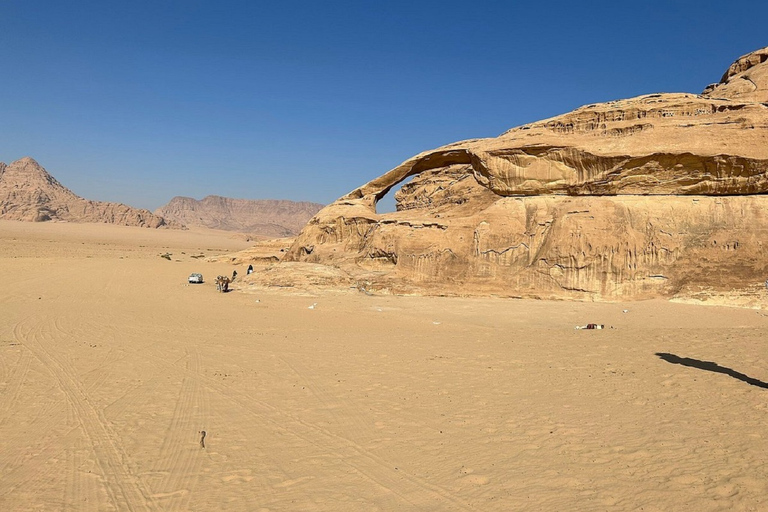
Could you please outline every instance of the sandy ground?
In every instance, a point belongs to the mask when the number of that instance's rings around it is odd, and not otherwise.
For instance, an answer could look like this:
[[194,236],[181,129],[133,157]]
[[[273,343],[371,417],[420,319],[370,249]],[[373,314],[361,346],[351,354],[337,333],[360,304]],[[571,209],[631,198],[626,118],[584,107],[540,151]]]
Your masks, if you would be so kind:
[[[45,510],[439,511],[462,510],[493,511],[752,511],[768,510],[768,311],[650,302],[602,304],[487,299],[380,297],[357,293],[308,295],[238,286],[229,294],[216,293],[212,278],[235,269],[230,264],[205,262],[203,258],[244,248],[248,243],[221,233],[138,229],[101,225],[0,223],[0,511]],[[203,272],[206,284],[187,286],[188,273]],[[574,326],[592,322],[606,324],[605,330],[574,330]]]

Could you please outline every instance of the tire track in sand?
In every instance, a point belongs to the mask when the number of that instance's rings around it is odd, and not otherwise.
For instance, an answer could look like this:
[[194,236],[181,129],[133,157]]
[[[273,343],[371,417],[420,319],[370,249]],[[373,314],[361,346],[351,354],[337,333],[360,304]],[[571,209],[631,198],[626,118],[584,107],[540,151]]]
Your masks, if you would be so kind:
[[283,362],[297,377],[305,382],[307,388],[329,414],[340,424],[348,423],[352,428],[352,432],[359,434],[364,433],[372,425],[372,420],[365,418],[361,413],[357,407],[351,411],[347,410],[352,414],[346,414],[342,417],[334,412],[343,400],[326,391],[325,388],[312,377],[312,373],[305,368],[298,362],[292,362],[280,355],[279,360]]
[[[0,384],[5,383],[8,376],[9,370],[8,365],[9,367],[8,359],[11,357],[8,355],[3,355],[0,359]],[[12,342],[3,340],[2,334],[0,337],[0,350],[4,351],[9,350]],[[15,368],[17,364],[18,360],[10,364],[11,367]]]
[[[202,358],[196,346],[192,355],[197,359],[197,363],[193,360],[187,361],[187,356],[183,356],[177,360],[173,361],[144,353],[147,358],[145,364],[155,367],[158,374],[179,376],[182,380],[191,378],[201,390],[198,401],[201,421],[197,429],[194,441],[186,436],[182,437],[184,443],[189,444],[194,442],[195,448],[194,452],[202,459],[197,467],[202,466],[203,460],[210,460],[207,453],[207,447],[204,451],[200,446],[200,428],[208,433],[207,442],[211,433],[210,429],[216,428],[216,424],[221,425],[223,418],[217,414],[212,415],[210,411],[209,398],[211,391],[206,384],[216,380],[205,376],[201,367]],[[261,459],[268,459],[272,464],[283,476],[283,482],[295,483],[301,481],[301,477],[296,477],[282,458],[271,456],[267,451],[259,450],[257,457]],[[195,489],[198,485],[198,481],[205,475],[198,473],[188,486],[189,493],[181,491],[155,494],[159,501],[165,498],[173,498],[176,493],[183,504],[195,498]],[[243,469],[221,479],[225,481],[235,480],[239,479],[238,473],[246,472],[250,476],[250,470]],[[154,469],[148,474],[157,475],[166,475],[167,471],[160,467],[160,472]],[[259,475],[264,487],[271,485],[271,479]],[[255,508],[255,503],[263,502],[264,497],[250,496]],[[304,493],[306,500],[312,500],[314,496]],[[249,499],[241,493],[240,498]],[[153,490],[158,486],[152,485]],[[199,494],[195,500],[200,499]]]
[[67,471],[67,477],[64,492],[63,502],[66,509],[82,511],[87,510],[99,511],[103,509],[103,504],[99,501],[98,483],[95,476],[85,469],[88,465],[87,453],[91,450],[80,437],[66,451]]
[[[10,429],[10,433],[4,433],[0,445],[0,475],[4,475],[0,483],[5,484],[0,487],[0,495],[4,495],[9,487],[13,488],[19,480],[24,481],[27,477],[25,472],[31,462],[38,459],[40,453],[51,454],[52,444],[51,440],[61,438],[62,427],[57,420],[66,410],[67,406],[49,398],[45,403],[38,402],[33,409],[34,414],[25,418],[27,429]],[[4,426],[8,424],[19,409],[31,409],[25,400],[35,400],[39,395],[40,391],[35,383],[40,380],[33,377],[39,370],[33,365],[34,357],[30,351],[22,345],[23,338],[20,325],[16,324],[12,335],[19,345],[21,354],[11,378],[11,387],[0,395],[0,401],[6,409],[4,414],[0,408],[0,429],[5,430]],[[25,385],[33,372],[29,388]],[[29,477],[33,479],[36,471],[32,471]],[[30,438],[29,432],[34,432],[34,438]]]
[[105,417],[90,404],[87,394],[71,364],[64,358],[57,358],[46,348],[46,344],[56,339],[55,333],[47,332],[39,320],[34,324],[26,326],[32,316],[18,323],[17,330],[20,341],[43,365],[53,377],[69,403],[81,430],[88,440],[102,473],[107,491],[115,507],[119,510],[139,511],[140,510],[156,510],[155,502],[142,479],[132,471],[129,457],[122,449],[118,436],[110,427]]
[[187,348],[185,368],[188,374],[183,377],[172,419],[166,432],[155,469],[155,473],[160,473],[165,475],[154,495],[159,501],[163,510],[174,511],[187,510],[190,498],[199,479],[203,457],[200,447],[197,443],[190,442],[205,425],[208,414],[207,399],[200,382],[195,376],[200,374],[200,354],[195,346],[191,352]]
[[[209,388],[238,405],[241,410],[249,414],[255,422],[269,424],[273,430],[281,434],[295,437],[328,453],[334,454],[335,458],[372,484],[396,496],[416,509],[433,507],[436,500],[441,501],[446,505],[452,505],[454,509],[471,511],[476,509],[442,487],[430,483],[399,468],[352,440],[334,433],[318,425],[307,422],[279,408],[201,374],[195,374],[197,378],[207,383]],[[176,369],[188,374],[192,372],[188,369],[175,366]]]
[[0,489],[0,510],[19,510],[12,500],[20,495],[27,496],[21,500],[28,505],[24,510],[47,510],[51,508],[49,504],[37,502],[33,505],[31,500],[39,500],[45,495],[47,490],[57,487],[61,482],[61,472],[60,465],[56,463],[65,457],[66,450],[61,446],[75,442],[79,434],[77,427],[70,429],[57,439],[58,443],[48,443],[24,463],[7,472],[4,470],[0,473],[3,477]]
[[[56,465],[47,462],[61,457],[65,450],[61,446],[70,442],[74,442],[78,434],[78,428],[74,427],[58,433],[52,438],[53,432],[57,426],[54,421],[44,422],[41,427],[36,420],[30,424],[35,427],[35,435],[48,442],[39,443],[35,445],[27,444],[30,440],[27,436],[19,435],[9,443],[20,447],[9,453],[7,449],[0,452],[0,499],[0,510],[9,510],[2,507],[6,496],[11,495],[21,489],[30,494],[34,494],[35,488],[42,487],[38,483],[44,475],[40,468],[46,468],[50,471],[56,470]],[[56,404],[44,409],[45,417],[61,417],[62,411],[56,411]],[[55,438],[55,442],[50,441]]]
[[6,381],[6,387],[4,391],[0,396],[0,428],[6,423],[12,413],[13,406],[18,400],[22,387],[30,368],[30,364],[32,360],[32,354],[27,350],[23,348],[21,354],[18,360]]
[[154,356],[149,356],[148,362],[154,359],[154,364],[164,372],[172,372],[184,378],[191,377],[222,398],[238,406],[241,411],[249,417],[252,423],[264,425],[265,430],[270,430],[280,437],[292,437],[327,454],[332,454],[335,460],[349,468],[351,472],[366,480],[386,493],[398,498],[403,503],[416,509],[434,509],[436,502],[442,503],[442,510],[463,510],[472,511],[477,509],[449,491],[437,485],[432,484],[375,454],[358,443],[315,424],[309,422],[240,390],[222,383],[200,372],[193,371],[190,364],[185,363],[185,356],[174,362]]

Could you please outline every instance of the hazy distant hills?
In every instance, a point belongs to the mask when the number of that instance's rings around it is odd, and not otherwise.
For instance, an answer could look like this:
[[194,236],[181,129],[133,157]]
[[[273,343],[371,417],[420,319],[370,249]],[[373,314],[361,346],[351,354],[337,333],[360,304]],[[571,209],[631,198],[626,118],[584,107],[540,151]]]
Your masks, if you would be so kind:
[[324,205],[308,202],[297,202],[285,200],[257,200],[235,199],[212,195],[201,200],[185,197],[174,197],[167,205],[155,210],[155,214],[169,220],[189,226],[197,226],[266,236],[279,237],[295,235]]
[[251,200],[209,196],[201,200],[184,197],[176,197],[153,213],[148,210],[135,208],[122,204],[84,199],[62,185],[32,158],[26,157],[7,165],[0,161],[0,219],[40,222],[47,221],[62,221],[80,223],[103,223],[154,228],[162,227],[177,228],[197,226],[270,237],[282,237],[294,235],[324,206],[316,203],[281,200]]
[[123,204],[88,200],[78,196],[61,184],[33,159],[27,156],[8,165],[0,161],[0,219],[38,222],[45,221],[63,221],[79,223],[102,223],[153,228],[164,227],[182,228],[181,224],[167,221],[147,210],[134,208]]

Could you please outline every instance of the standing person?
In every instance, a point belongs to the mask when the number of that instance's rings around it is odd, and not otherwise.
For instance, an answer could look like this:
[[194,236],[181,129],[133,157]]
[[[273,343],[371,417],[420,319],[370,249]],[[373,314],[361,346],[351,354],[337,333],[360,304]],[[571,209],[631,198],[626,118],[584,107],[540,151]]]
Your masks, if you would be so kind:
[[237,275],[237,271],[235,269],[233,272],[231,281],[234,281]]
[[251,264],[250,263],[247,269],[247,275],[250,275],[253,271],[253,265]]

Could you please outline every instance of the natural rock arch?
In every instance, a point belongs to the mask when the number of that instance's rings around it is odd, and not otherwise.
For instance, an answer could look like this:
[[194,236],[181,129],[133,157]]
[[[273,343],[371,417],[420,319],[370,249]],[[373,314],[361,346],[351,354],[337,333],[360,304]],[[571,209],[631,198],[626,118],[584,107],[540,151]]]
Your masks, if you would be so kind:
[[[635,298],[680,295],[710,287],[743,289],[764,281],[768,268],[768,100],[768,52],[767,48],[738,59],[720,83],[701,94],[677,93],[654,94],[585,106],[563,115],[512,129],[495,138],[462,141],[416,155],[383,175],[359,187],[320,211],[305,227],[283,259],[337,266],[373,288],[410,293],[470,293],[544,297]],[[412,176],[413,180],[400,189],[398,213],[376,214],[375,204],[393,188]],[[755,84],[748,92],[738,81]]]

